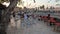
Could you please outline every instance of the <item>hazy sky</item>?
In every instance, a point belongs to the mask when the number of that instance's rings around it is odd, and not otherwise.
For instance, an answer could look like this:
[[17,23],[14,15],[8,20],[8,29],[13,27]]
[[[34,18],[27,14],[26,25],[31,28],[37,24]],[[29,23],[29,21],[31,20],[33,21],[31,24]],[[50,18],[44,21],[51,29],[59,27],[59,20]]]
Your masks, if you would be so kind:
[[[56,0],[35,0],[36,2],[35,4],[33,0],[21,0],[25,2],[23,3],[24,5],[24,6],[32,8],[33,7],[37,7],[43,5],[45,5],[45,7],[49,6],[47,7],[51,6],[55,6],[56,8],[56,3],[58,7],[59,6],[60,8],[60,0],[57,2],[54,1]],[[10,3],[5,3],[7,2],[3,3],[8,6],[9,4]],[[49,1],[50,1],[50,2],[49,3]],[[20,5],[19,4],[19,6],[20,6]]]
[[[35,3],[34,4],[33,0],[23,0],[26,7],[27,6],[32,6],[30,7],[37,6],[43,5],[48,6],[56,6],[57,3],[60,3],[60,0],[59,2],[55,2],[55,0],[50,0],[52,1],[48,0],[35,0],[37,2]],[[49,3],[47,2],[50,1]]]

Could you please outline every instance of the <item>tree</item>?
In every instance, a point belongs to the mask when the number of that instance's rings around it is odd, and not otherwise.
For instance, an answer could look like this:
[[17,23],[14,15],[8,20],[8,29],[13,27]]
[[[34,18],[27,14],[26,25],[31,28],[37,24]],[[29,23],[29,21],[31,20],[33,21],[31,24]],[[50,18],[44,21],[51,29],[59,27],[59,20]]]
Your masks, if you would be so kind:
[[0,28],[1,26],[0,30],[0,34],[6,34],[6,30],[8,25],[9,25],[10,19],[10,15],[13,10],[16,6],[18,2],[19,1],[21,0],[0,0],[0,4],[1,3],[8,1],[10,2],[9,6],[7,8],[3,9],[0,17],[1,17],[0,24]]
[[45,6],[43,4],[41,7],[40,5],[40,9],[44,9]]
[[33,0],[34,2],[35,4],[36,2],[37,1]]

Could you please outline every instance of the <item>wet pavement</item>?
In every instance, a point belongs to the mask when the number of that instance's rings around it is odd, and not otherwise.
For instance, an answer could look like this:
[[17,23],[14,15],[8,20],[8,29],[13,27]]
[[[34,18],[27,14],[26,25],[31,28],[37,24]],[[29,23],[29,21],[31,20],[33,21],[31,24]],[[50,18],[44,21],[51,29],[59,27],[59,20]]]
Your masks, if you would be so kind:
[[36,20],[38,19],[34,20],[36,19],[33,20],[33,17],[32,19],[34,22],[31,23],[33,24],[29,25],[31,26],[27,28],[27,26],[29,26],[28,24],[24,29],[23,33],[21,34],[60,34],[60,33],[54,32],[51,27],[50,27],[43,23],[45,22],[41,21]]
[[7,30],[7,34],[60,34],[59,32],[57,32],[53,31],[52,27],[48,26],[42,21],[38,21],[37,17],[36,19],[34,19],[31,17],[28,19],[21,19],[23,20],[19,19],[16,21],[15,22],[13,17],[12,16],[11,23],[8,27]]
[[16,21],[15,22],[13,18],[11,19],[11,23],[8,27],[7,30],[7,34],[60,34],[59,32],[55,32],[51,29],[53,28],[48,26],[42,21],[38,21],[37,17],[36,19],[30,18],[25,20],[25,19],[20,20],[20,19]]

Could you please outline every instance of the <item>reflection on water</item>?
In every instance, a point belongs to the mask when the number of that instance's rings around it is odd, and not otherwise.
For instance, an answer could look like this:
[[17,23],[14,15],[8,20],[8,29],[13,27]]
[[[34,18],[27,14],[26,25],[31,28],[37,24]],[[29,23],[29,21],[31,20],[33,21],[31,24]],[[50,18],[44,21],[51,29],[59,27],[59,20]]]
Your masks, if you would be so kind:
[[[29,17],[28,19],[22,19],[18,16],[14,17],[16,18],[12,17],[10,25],[9,25],[7,30],[7,34],[60,34],[60,33],[54,32],[52,31],[51,27],[46,26],[44,23],[45,22],[39,21],[38,20],[36,16],[35,20],[33,17]],[[40,13],[40,15],[48,15],[46,14]],[[38,15],[38,13],[35,14]]]

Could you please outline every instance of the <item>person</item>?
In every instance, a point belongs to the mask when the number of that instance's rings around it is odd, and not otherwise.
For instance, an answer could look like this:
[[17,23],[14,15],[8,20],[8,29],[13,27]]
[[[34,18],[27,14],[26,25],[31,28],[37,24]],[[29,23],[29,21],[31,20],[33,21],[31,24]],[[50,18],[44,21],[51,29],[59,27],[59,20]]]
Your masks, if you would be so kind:
[[[48,14],[48,20],[50,20],[50,14]],[[50,26],[53,24],[49,23]]]
[[19,17],[24,18],[24,14],[20,14],[22,15]]
[[29,18],[29,15],[27,15],[27,18]]
[[26,14],[24,14],[24,19],[27,19],[28,18]]
[[48,21],[50,18],[50,14],[48,14]]
[[15,17],[15,12],[13,12],[13,17]]

